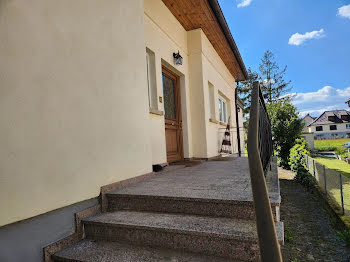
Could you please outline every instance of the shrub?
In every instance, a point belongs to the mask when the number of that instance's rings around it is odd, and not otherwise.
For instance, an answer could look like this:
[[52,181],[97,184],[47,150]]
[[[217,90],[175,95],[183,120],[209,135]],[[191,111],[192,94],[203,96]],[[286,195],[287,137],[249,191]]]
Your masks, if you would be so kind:
[[335,154],[339,155],[343,158],[347,158],[348,156],[348,154],[345,148],[341,146],[338,146],[335,151]]
[[346,243],[346,245],[350,247],[350,230],[345,230],[343,233],[339,232],[338,233],[339,237],[343,239]]
[[305,155],[310,155],[310,153],[306,140],[302,138],[298,139],[296,139],[296,144],[291,148],[289,158],[289,164],[291,168],[294,172],[296,172],[300,169],[303,169],[305,166],[306,162]]
[[313,188],[316,183],[315,178],[310,175],[306,169],[302,167],[303,168],[298,169],[294,178],[295,182],[296,181],[305,187],[309,190]]

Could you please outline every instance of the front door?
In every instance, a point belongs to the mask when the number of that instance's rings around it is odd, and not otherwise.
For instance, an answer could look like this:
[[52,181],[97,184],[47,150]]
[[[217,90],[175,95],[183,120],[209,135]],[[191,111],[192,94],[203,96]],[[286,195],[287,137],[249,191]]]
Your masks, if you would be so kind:
[[165,122],[165,132],[166,142],[167,160],[169,163],[181,160],[183,160],[182,130],[181,108],[180,99],[179,81],[179,77],[167,69],[164,66],[162,71],[163,87],[164,108]]

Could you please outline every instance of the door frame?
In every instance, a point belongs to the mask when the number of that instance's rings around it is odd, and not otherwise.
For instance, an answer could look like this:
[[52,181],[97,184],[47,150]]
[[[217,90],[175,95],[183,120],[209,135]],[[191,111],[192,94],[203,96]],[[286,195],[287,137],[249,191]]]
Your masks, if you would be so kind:
[[[171,163],[174,162],[184,160],[183,140],[182,121],[182,114],[181,99],[180,80],[180,76],[175,73],[168,68],[163,65],[162,66],[162,76],[163,78],[163,74],[168,77],[174,80],[175,82],[175,93],[176,113],[178,121],[178,133],[177,142],[179,151],[179,155],[168,155],[167,148],[166,150],[167,158],[167,162]],[[165,109],[164,112],[164,128],[166,129],[167,122],[171,122],[165,119]],[[163,103],[165,103],[164,94],[164,90],[163,93]],[[162,86],[162,91],[163,89],[163,84]],[[166,140],[166,136],[165,134],[165,138]]]

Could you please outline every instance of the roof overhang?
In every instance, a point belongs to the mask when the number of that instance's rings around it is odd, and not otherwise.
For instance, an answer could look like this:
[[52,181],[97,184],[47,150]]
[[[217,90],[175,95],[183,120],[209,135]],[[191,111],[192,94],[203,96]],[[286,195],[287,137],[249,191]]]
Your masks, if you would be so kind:
[[248,75],[247,71],[239,51],[230,31],[221,9],[217,0],[162,0],[164,3],[185,29],[187,31],[201,28],[228,69],[236,81],[242,81],[247,79]]

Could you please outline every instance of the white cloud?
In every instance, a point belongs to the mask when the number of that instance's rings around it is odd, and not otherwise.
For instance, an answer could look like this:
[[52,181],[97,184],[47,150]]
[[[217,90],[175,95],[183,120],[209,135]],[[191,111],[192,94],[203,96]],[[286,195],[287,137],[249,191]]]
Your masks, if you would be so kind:
[[311,32],[307,32],[304,34],[295,33],[289,38],[289,42],[287,42],[291,45],[295,45],[298,46],[305,42],[306,40],[313,39],[317,39],[321,38],[325,36],[325,32],[324,29],[320,29],[320,30],[317,31],[317,30]]
[[240,2],[237,6],[238,8],[245,7],[249,6],[251,4],[252,0],[236,0]]
[[301,117],[308,113],[313,116],[319,116],[323,112],[329,110],[344,109],[348,109],[348,105],[344,103],[350,98],[350,87],[343,89],[337,89],[331,86],[324,86],[324,87],[314,92],[300,93],[296,93],[292,103],[299,109]]
[[338,9],[338,15],[346,18],[350,19],[350,3],[349,5],[345,5],[339,8]]

